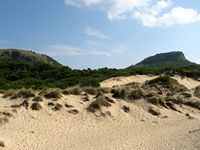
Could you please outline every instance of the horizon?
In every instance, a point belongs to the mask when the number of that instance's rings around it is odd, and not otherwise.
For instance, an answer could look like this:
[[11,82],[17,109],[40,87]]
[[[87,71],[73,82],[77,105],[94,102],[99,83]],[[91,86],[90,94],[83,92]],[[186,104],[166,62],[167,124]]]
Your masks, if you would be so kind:
[[200,34],[198,27],[200,24],[200,8],[197,0],[188,1],[184,0],[178,2],[173,0],[138,0],[130,1],[110,0],[106,1],[102,0],[63,0],[53,1],[55,0],[34,1],[28,2],[25,0],[13,1],[9,0],[0,2],[0,15],[3,22],[0,29],[0,48],[7,48],[28,49],[51,57],[63,65],[68,66],[74,69],[84,69],[89,68],[94,69],[107,67],[110,68],[125,68],[135,64],[150,56],[160,53],[175,51],[182,51],[187,59],[198,64],[200,63],[199,56],[200,52],[198,50],[199,46],[198,41]]

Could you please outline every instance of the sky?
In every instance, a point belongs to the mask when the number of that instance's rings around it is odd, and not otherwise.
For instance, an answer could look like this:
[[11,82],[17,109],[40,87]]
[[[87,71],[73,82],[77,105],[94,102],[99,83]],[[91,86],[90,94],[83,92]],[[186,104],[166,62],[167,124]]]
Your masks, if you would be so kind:
[[200,0],[0,0],[0,48],[19,48],[32,50],[43,54],[47,54],[59,62],[69,67],[78,69],[89,68],[100,68],[104,67],[113,68],[125,68],[138,62],[149,56],[164,52],[175,51],[181,51],[185,53],[186,58],[196,63],[200,63],[200,11]]

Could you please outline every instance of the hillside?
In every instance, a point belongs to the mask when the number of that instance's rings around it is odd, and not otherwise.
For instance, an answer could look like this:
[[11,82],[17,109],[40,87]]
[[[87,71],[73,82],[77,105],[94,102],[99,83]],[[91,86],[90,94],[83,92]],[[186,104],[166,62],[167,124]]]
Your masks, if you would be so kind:
[[36,63],[36,62],[40,62],[45,63],[56,66],[63,66],[55,60],[50,57],[46,55],[37,53],[33,51],[18,49],[0,49],[0,59],[12,59],[24,61]]
[[174,67],[172,66],[179,67],[193,65],[196,63],[193,63],[186,59],[184,54],[182,53],[184,52],[177,51],[176,52],[172,52],[156,54],[157,55],[151,56],[149,57],[144,59],[144,60],[140,62],[135,65],[129,67],[144,67],[151,68],[168,67]]
[[[6,90],[11,89],[31,88],[35,89],[52,88],[61,88],[63,89],[68,87],[77,85],[84,86],[91,86],[95,87],[100,85],[100,82],[109,78],[114,77],[120,76],[143,75],[155,75],[164,74],[168,72],[172,72],[178,74],[182,76],[193,77],[191,78],[199,79],[200,75],[200,65],[184,66],[178,66],[174,67],[174,65],[167,68],[163,66],[159,68],[137,67],[131,67],[124,69],[120,69],[102,68],[91,70],[93,69],[84,69],[82,70],[72,69],[66,66],[61,65],[50,57],[30,51],[13,49],[5,49],[0,51],[0,89]],[[183,56],[180,60],[184,60]]]

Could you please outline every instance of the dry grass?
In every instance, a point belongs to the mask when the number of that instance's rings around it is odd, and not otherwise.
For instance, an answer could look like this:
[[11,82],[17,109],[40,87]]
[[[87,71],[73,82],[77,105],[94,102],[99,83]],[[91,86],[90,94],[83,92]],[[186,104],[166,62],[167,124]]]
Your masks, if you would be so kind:
[[125,99],[126,99],[128,94],[126,89],[122,88],[123,89],[118,88],[120,89],[112,89],[112,91],[111,91],[113,95],[112,97],[114,98]]
[[44,94],[44,97],[48,99],[60,99],[61,97],[61,92],[58,90],[54,90],[56,91],[52,91],[48,93]]
[[89,87],[85,87],[84,86],[83,91],[91,95],[97,95],[98,91],[98,89],[97,88]]
[[107,99],[103,96],[100,96],[96,99],[98,100],[96,100],[89,105],[87,109],[89,112],[96,112],[96,111],[101,109],[101,107],[108,107],[112,105],[106,100]]
[[0,119],[0,125],[4,124],[9,122],[9,119],[5,117],[1,118]]
[[38,102],[42,102],[43,100],[44,99],[40,96],[37,96],[33,98],[32,101]]
[[195,101],[189,100],[191,101],[186,101],[184,104],[189,106],[200,110],[200,102],[199,101]]
[[196,87],[194,91],[194,95],[199,98],[200,98],[200,86],[199,86],[197,87]]
[[30,90],[25,89],[18,91],[18,92],[13,90],[12,92],[12,90],[7,92],[3,95],[3,98],[7,98],[10,97],[10,99],[25,98],[30,98],[35,96],[35,94]]
[[5,147],[5,142],[1,141],[0,142],[0,147]]
[[144,97],[144,91],[141,89],[136,89],[134,90],[130,93],[128,94],[128,98],[130,101],[140,99]]

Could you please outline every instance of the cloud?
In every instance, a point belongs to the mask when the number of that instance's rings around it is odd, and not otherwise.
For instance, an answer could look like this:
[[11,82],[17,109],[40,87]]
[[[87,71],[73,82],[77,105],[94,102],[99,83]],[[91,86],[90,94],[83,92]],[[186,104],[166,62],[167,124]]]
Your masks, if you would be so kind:
[[123,53],[126,49],[126,46],[122,44],[120,45],[110,46],[104,43],[102,43],[95,41],[86,40],[85,43],[84,43],[78,47],[66,44],[67,45],[49,45],[47,49],[47,51],[42,51],[45,53],[51,56],[91,56],[103,56],[110,57],[115,54]]
[[101,32],[90,27],[88,27],[85,29],[85,33],[89,36],[90,36],[101,39],[109,39],[111,38]]
[[108,52],[101,51],[95,50],[87,50],[83,48],[79,47],[77,47],[69,45],[52,45],[48,46],[48,51],[44,52],[51,56],[71,56],[90,55],[101,56],[105,56],[109,57],[112,55]]
[[137,12],[135,15],[135,19],[136,18],[139,20],[141,20],[144,26],[151,27],[162,26],[160,27],[172,26],[177,24],[181,25],[182,24],[187,24],[194,23],[200,21],[200,16],[197,11],[196,11],[193,9],[187,9],[180,7],[175,7],[168,13],[163,14],[162,16],[158,16],[158,17],[151,14]]
[[81,7],[87,7],[98,8],[105,11],[107,15],[108,19],[112,20],[119,19],[135,19],[142,23],[144,25],[142,26],[151,27],[166,27],[175,25],[188,24],[194,23],[200,21],[200,14],[195,9],[191,8],[184,8],[180,6],[176,6],[173,2],[172,0],[65,0],[65,4],[67,5],[71,5]]

